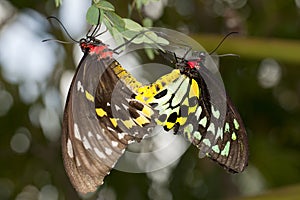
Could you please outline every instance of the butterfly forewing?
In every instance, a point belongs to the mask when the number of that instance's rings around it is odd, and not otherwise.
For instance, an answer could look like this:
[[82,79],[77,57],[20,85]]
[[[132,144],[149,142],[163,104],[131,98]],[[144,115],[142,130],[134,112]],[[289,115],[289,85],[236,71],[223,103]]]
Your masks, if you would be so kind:
[[132,142],[139,141],[150,133],[156,124],[154,120],[157,114],[148,104],[140,99],[136,99],[137,89],[142,85],[133,77],[116,61],[112,57],[113,51],[100,41],[91,36],[88,37],[80,40],[80,46],[83,52],[85,53],[73,78],[69,91],[65,108],[63,123],[62,145],[64,162],[67,173],[74,187],[77,191],[82,193],[93,192],[103,183],[103,179],[107,175],[123,153],[128,144]]
[[104,178],[117,161],[124,151],[126,145],[119,144],[115,139],[108,128],[107,123],[99,123],[95,108],[95,95],[100,78],[105,71],[108,65],[114,61],[111,57],[112,53],[104,44],[97,45],[91,44],[92,50],[87,52],[80,63],[71,84],[65,108],[63,124],[62,147],[65,167],[72,183],[76,190],[82,193],[92,192],[96,190],[98,186],[102,184]]

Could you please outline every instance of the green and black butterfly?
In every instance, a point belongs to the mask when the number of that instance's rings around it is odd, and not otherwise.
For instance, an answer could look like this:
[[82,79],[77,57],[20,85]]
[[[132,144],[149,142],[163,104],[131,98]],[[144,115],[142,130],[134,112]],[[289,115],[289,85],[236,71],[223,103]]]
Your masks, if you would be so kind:
[[157,124],[162,125],[166,131],[173,130],[175,134],[182,134],[194,145],[200,150],[199,155],[201,157],[207,156],[218,163],[231,172],[242,172],[247,165],[248,159],[248,145],[246,131],[240,116],[230,99],[222,89],[222,85],[219,79],[215,78],[215,75],[205,67],[205,53],[200,52],[196,59],[189,60],[177,57],[174,53],[166,51],[163,55],[168,58],[174,54],[172,62],[175,62],[175,69],[170,73],[162,77],[152,84],[142,87],[138,91],[139,95],[134,98],[145,102],[153,107],[158,113]]

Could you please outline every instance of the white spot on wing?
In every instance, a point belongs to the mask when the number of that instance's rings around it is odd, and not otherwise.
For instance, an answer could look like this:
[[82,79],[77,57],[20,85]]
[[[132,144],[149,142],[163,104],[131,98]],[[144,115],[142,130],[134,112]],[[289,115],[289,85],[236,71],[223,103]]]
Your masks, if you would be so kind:
[[76,164],[78,167],[82,165],[81,164],[78,158],[76,156],[75,159]]
[[88,130],[88,135],[89,137],[93,137],[93,134],[89,131]]
[[115,105],[116,111],[122,110],[121,109],[116,103]]
[[67,150],[69,157],[73,158],[74,157],[73,153],[73,149],[72,144],[70,139],[68,137],[67,144]]
[[77,91],[79,91],[83,93],[84,91],[84,89],[80,80],[79,82],[78,80],[77,85]]
[[118,142],[114,141],[111,142],[111,143],[113,147],[117,147],[118,146]]
[[219,119],[220,115],[220,114],[219,110],[215,110],[214,106],[212,106],[212,113],[215,118]]
[[97,156],[102,159],[105,159],[106,157],[104,153],[100,151],[99,150],[98,148],[94,147],[94,150]]
[[96,134],[96,136],[98,140],[101,140],[104,139],[100,136],[102,135]]
[[129,140],[128,139],[127,144],[131,144],[135,142],[135,140]]
[[112,154],[112,150],[109,148],[105,148],[105,152],[107,155],[111,155]]
[[123,139],[126,134],[127,133],[118,133],[118,138],[119,140]]
[[75,138],[76,138],[81,141],[81,137],[79,131],[78,125],[75,123],[74,124],[74,132]]
[[221,140],[223,137],[223,129],[219,127],[218,128],[216,138],[217,140],[220,136]]
[[203,126],[204,127],[206,127],[207,121],[207,117],[205,116],[200,120],[199,124]]
[[116,131],[112,128],[108,126],[107,125],[107,129],[110,131],[114,132]]
[[[122,107],[123,106],[125,110],[128,110],[129,107],[126,105],[122,103]],[[130,101],[132,99],[127,100]]]
[[215,127],[213,123],[210,123],[209,127],[208,127],[207,131],[211,131],[213,135],[214,133],[215,135]]
[[84,136],[82,141],[85,148],[86,149],[91,149],[91,146],[89,142],[85,136]]
[[197,118],[197,121],[199,119],[202,112],[202,108],[200,105],[197,109],[197,110],[195,114]]

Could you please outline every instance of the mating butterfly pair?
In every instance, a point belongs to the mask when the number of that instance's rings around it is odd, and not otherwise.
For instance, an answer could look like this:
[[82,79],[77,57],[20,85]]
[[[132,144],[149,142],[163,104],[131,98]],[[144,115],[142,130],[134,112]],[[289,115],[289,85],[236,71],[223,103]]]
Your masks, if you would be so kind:
[[[213,102],[205,80],[212,79],[212,85],[216,84],[211,73],[204,67],[205,55],[201,54],[196,60],[187,60],[174,56],[176,67],[172,72],[163,76],[152,84],[142,85],[121,66],[112,56],[114,52],[92,35],[80,41],[80,46],[84,54],[71,83],[66,103],[63,122],[62,146],[64,163],[67,173],[73,185],[78,192],[85,193],[95,191],[99,185],[103,184],[104,177],[109,173],[125,150],[129,143],[142,140],[157,125],[163,126],[165,130],[173,130],[175,134],[182,134],[200,150],[200,154],[206,155],[232,172],[242,172],[247,164],[248,150],[246,132],[241,119],[229,98],[225,94],[221,100],[225,102],[226,108],[223,114],[218,105]],[[221,116],[225,116],[225,124],[220,124]],[[164,53],[171,54],[169,51]]]

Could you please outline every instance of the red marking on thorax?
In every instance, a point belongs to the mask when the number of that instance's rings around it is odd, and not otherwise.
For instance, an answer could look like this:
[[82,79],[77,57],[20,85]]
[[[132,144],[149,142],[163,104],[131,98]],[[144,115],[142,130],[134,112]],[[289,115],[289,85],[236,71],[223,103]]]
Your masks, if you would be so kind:
[[100,55],[98,54],[102,54],[104,50],[108,49],[109,48],[105,45],[96,46],[94,45],[89,44],[88,47],[90,49],[90,53],[93,54],[95,54],[93,53]]
[[201,59],[197,60],[188,61],[187,64],[188,65],[190,69],[197,68],[195,69],[200,69],[199,61],[200,63],[201,61]]
[[198,62],[192,61],[188,61],[187,63],[190,68],[192,69],[196,67],[197,63]]
[[95,54],[97,55],[99,60],[101,59],[110,58],[111,58],[113,53],[110,49],[109,50],[107,45],[94,46],[96,45],[90,45],[90,54]]

